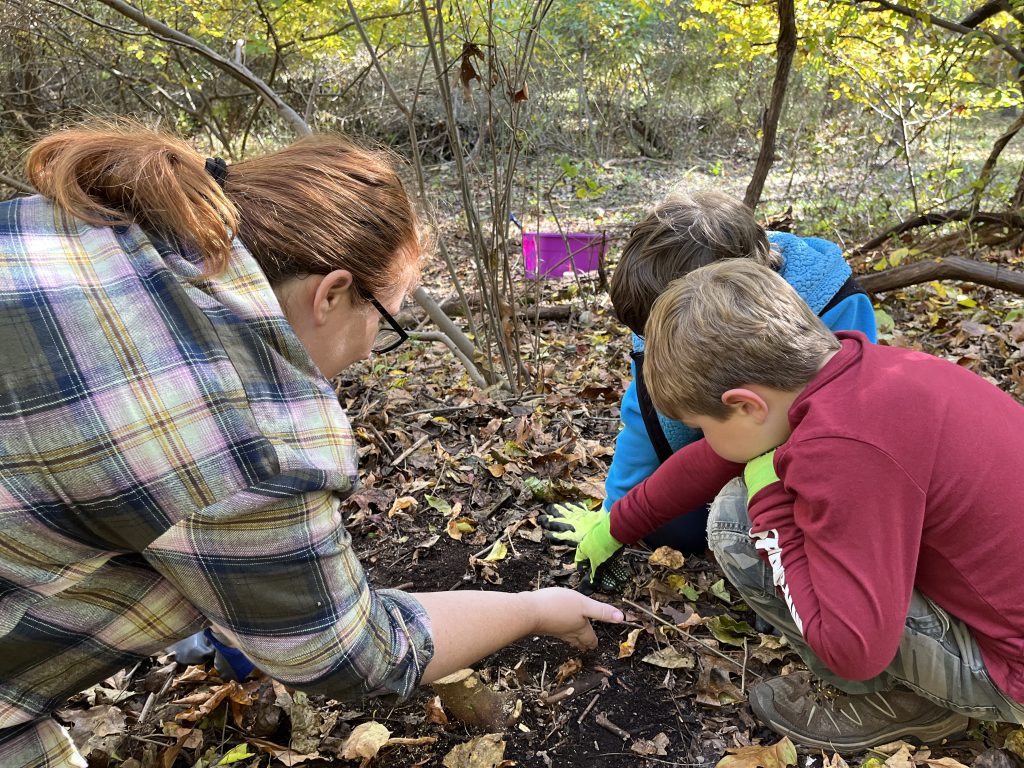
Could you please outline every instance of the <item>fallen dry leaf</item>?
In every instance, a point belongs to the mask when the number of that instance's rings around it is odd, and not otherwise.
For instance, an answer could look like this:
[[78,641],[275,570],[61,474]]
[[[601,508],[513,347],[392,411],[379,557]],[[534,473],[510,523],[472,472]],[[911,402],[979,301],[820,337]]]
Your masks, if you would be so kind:
[[923,764],[936,768],[967,768],[967,766],[953,758],[949,757],[942,757],[940,758],[930,758],[923,761]]
[[288,745],[297,752],[304,754],[311,754],[317,751],[324,737],[332,733],[339,716],[339,711],[324,709],[313,705],[305,693],[297,691],[291,695],[292,701],[287,711],[291,721],[291,737]]
[[660,546],[649,556],[649,563],[652,565],[665,567],[671,569],[677,570],[683,567],[685,559],[681,552],[667,546]]
[[776,661],[780,661],[788,655],[795,653],[784,636],[779,636],[762,634],[760,637],[760,644],[750,652],[750,656],[766,664]]
[[390,731],[383,725],[375,721],[370,721],[359,725],[354,728],[346,741],[341,753],[343,759],[353,760],[362,759],[362,765],[366,765],[377,754],[380,749],[390,738]]
[[476,532],[477,524],[473,518],[464,516],[459,516],[449,520],[446,527],[447,534],[453,539],[458,540],[462,539],[463,534]]
[[556,673],[554,684],[560,685],[578,673],[583,667],[582,659],[575,657],[560,665]]
[[1012,752],[1024,761],[1024,727],[1010,732],[1005,738],[1004,744],[1004,748]]
[[237,682],[231,681],[210,691],[183,698],[177,702],[186,704],[201,703],[198,707],[181,712],[174,716],[178,720],[198,721],[215,710],[222,703],[234,694],[242,694],[241,688]]
[[427,700],[424,705],[425,711],[425,721],[429,723],[445,726],[448,724],[448,718],[443,708],[440,697],[435,695]]
[[823,768],[849,768],[848,764],[838,753],[834,753],[831,757],[823,754],[822,764]]
[[1024,320],[1010,323],[1010,337],[1017,343],[1024,341]]
[[910,745],[904,744],[898,751],[886,759],[884,764],[888,768],[915,768],[915,762],[911,753]]
[[445,768],[496,768],[502,762],[506,745],[500,733],[489,733],[456,746],[443,758],[442,763]]
[[744,699],[743,694],[737,686],[731,682],[731,670],[725,668],[705,654],[702,660],[702,669],[696,685],[696,701],[702,704],[717,707],[738,702]]
[[203,742],[203,731],[193,728],[185,727],[171,721],[164,721],[162,724],[162,730],[165,735],[171,736],[180,741],[182,748],[191,749],[197,749],[201,747]]
[[299,753],[291,748],[274,743],[267,740],[247,736],[246,741],[252,745],[272,755],[274,759],[289,767],[295,766],[307,762],[321,759],[321,755],[317,752],[306,754]]
[[403,496],[395,499],[388,512],[388,517],[391,518],[398,514],[403,514],[408,517],[409,515],[407,511],[415,511],[418,504],[417,500],[411,496]]
[[672,619],[677,628],[682,629],[688,629],[692,627],[702,625],[705,621],[698,613],[688,606],[686,606],[684,611],[679,611],[669,605],[664,605],[660,610]]
[[887,756],[891,756],[905,749],[909,752],[914,752],[917,748],[905,741],[901,740],[897,740],[879,745],[872,748],[871,752],[879,753]]
[[621,641],[619,645],[619,649],[617,658],[626,658],[632,656],[635,651],[636,642],[642,629],[637,627],[629,632],[625,640]]
[[696,663],[696,660],[693,654],[680,654],[672,645],[658,650],[648,655],[641,660],[656,667],[672,669],[693,669]]
[[667,755],[667,748],[670,742],[666,734],[660,731],[652,740],[637,740],[630,747],[631,751],[647,756],[652,756],[657,755],[662,756]]
[[797,754],[795,746],[787,736],[774,745],[731,748],[726,751],[733,753],[725,756],[716,764],[715,768],[783,768],[797,765]]
[[113,754],[122,741],[126,728],[124,713],[118,707],[111,705],[100,705],[84,710],[77,710],[67,714],[72,723],[69,733],[82,755],[88,755],[95,750],[109,755]]

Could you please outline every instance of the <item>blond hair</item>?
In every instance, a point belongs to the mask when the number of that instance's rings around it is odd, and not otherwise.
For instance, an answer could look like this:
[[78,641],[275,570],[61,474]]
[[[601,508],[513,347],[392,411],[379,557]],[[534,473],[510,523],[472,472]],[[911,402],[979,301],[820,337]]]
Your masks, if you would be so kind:
[[166,237],[199,253],[207,275],[221,274],[230,259],[232,238],[237,235],[273,285],[291,277],[349,269],[358,285],[372,294],[393,288],[399,275],[417,265],[423,237],[417,216],[389,153],[365,148],[338,134],[307,137],[278,151],[228,165],[223,189],[205,169],[205,159],[181,138],[128,121],[98,123],[53,134],[35,144],[27,158],[28,178],[38,191],[68,213],[95,226],[138,224],[155,236]]
[[725,259],[744,258],[776,269],[781,263],[781,257],[772,250],[765,231],[756,220],[751,209],[742,202],[720,192],[707,191],[690,194],[678,191],[669,195],[645,216],[632,230],[612,278],[610,294],[617,317],[635,333],[642,335],[651,307],[670,282],[708,264]]
[[839,341],[781,276],[768,268],[747,260],[727,260],[705,266],[672,283],[655,303],[646,327],[645,378],[652,402],[658,411],[680,421],[688,415],[705,415],[724,420],[730,413],[720,397],[732,388],[756,384],[787,391],[797,390],[812,379],[828,354],[839,349]]

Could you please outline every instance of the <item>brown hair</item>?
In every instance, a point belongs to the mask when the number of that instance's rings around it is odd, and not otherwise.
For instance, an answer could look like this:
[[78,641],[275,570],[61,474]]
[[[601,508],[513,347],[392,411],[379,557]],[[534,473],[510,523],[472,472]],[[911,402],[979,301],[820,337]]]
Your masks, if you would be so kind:
[[772,251],[765,231],[757,222],[750,207],[731,197],[713,190],[691,194],[679,192],[671,194],[651,211],[632,230],[611,281],[610,294],[617,317],[635,333],[642,336],[653,303],[672,281],[698,268],[722,259],[746,258],[775,269],[781,264],[778,254]]
[[720,396],[730,389],[755,384],[787,391],[797,390],[812,379],[828,354],[841,348],[838,340],[797,293],[778,273],[747,259],[730,259],[702,267],[673,282],[655,302],[646,328],[645,379],[655,409],[679,421],[690,415],[706,415],[723,420],[729,413]]
[[97,226],[135,224],[198,251],[208,275],[216,275],[226,268],[235,234],[249,250],[273,285],[291,276],[325,274],[335,269],[348,269],[360,287],[374,294],[394,286],[399,271],[416,266],[422,242],[418,218],[388,153],[365,148],[337,134],[307,137],[278,151],[229,165],[223,190],[205,170],[205,159],[178,137],[125,121],[64,130],[41,140],[30,151],[27,162],[28,178],[38,191],[73,216]]

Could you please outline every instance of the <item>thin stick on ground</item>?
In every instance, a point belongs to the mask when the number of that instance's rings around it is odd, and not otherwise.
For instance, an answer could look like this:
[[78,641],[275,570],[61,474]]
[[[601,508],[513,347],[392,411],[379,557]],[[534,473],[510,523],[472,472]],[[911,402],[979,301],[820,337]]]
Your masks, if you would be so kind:
[[[745,665],[738,662],[725,654],[714,648],[707,643],[700,639],[695,637],[685,630],[658,616],[653,612],[630,600],[623,598],[622,602],[642,612],[664,625],[678,632],[688,639],[699,644],[721,658],[741,668],[741,670],[745,669]],[[764,677],[751,671],[751,674],[759,679]]]
[[600,693],[595,694],[587,706],[582,712],[580,716],[577,719],[577,724],[581,724],[586,717],[595,705],[601,695],[601,691]]
[[631,738],[631,734],[627,731],[609,720],[605,713],[601,711],[595,718],[595,722],[600,726],[624,740],[627,740]]

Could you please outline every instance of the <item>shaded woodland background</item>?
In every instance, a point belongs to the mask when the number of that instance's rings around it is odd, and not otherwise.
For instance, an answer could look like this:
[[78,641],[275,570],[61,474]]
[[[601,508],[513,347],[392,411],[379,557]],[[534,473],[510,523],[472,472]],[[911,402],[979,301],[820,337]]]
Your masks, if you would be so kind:
[[[1024,334],[1022,89],[1024,2],[737,0],[498,1],[357,0],[6,0],[0,4],[0,197],[30,193],[20,169],[25,148],[50,130],[94,116],[126,115],[184,133],[203,151],[233,160],[283,144],[311,130],[339,130],[394,149],[437,237],[421,288],[402,316],[415,340],[398,352],[357,365],[336,382],[361,444],[363,490],[348,503],[346,520],[373,584],[418,589],[522,589],[575,582],[574,570],[540,544],[534,519],[545,503],[562,499],[599,499],[618,424],[618,402],[628,377],[629,336],[612,315],[604,286],[633,223],[671,188],[718,188],[747,200],[769,226],[839,241],[875,302],[883,343],[922,348],[977,371],[1020,399],[1024,396]],[[755,631],[710,562],[631,551],[637,577],[620,599],[630,624],[601,631],[601,649],[581,657],[555,641],[525,640],[477,666],[480,683],[519,712],[507,722],[469,723],[432,690],[401,707],[308,699],[264,678],[237,685],[161,656],[125,671],[73,700],[62,713],[93,766],[329,765],[473,767],[713,765],[734,749],[742,766],[843,765],[838,757],[791,751],[752,719],[744,701],[749,683],[800,663],[773,639]],[[901,745],[850,760],[868,768],[1022,768],[1024,731],[979,724],[962,743],[915,752]],[[610,245],[603,270],[545,282],[524,277],[519,225],[527,230],[604,233]]]
[[893,289],[942,277],[966,278],[1019,293],[1024,283],[1006,257],[1021,245],[1024,168],[1015,138],[1021,127],[1022,5],[1018,0],[931,3],[684,0],[634,0],[509,2],[394,0],[355,3],[314,0],[155,1],[134,5],[124,0],[9,0],[0,9],[0,179],[9,195],[24,191],[19,157],[31,140],[56,127],[92,115],[133,115],[181,132],[230,161],[311,130],[341,130],[393,148],[408,160],[411,182],[441,233],[438,251],[471,341],[448,325],[444,341],[475,362],[483,379],[518,392],[537,388],[536,345],[515,320],[531,297],[519,277],[519,240],[510,213],[530,229],[559,231],[573,217],[617,238],[636,216],[622,216],[615,192],[635,184],[652,168],[672,170],[658,196],[694,171],[745,198],[764,217],[839,241],[868,274],[868,289]]

